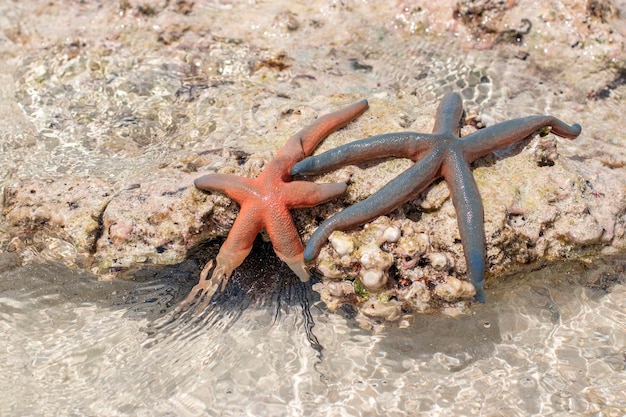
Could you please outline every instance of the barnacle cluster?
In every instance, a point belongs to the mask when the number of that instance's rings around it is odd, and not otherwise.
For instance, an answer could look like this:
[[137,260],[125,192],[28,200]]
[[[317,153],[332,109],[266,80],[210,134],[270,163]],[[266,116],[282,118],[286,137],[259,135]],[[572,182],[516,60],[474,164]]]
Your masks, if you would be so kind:
[[318,292],[329,310],[334,311],[344,305],[350,305],[357,310],[357,320],[362,327],[379,331],[390,325],[409,326],[414,314],[440,312],[450,315],[459,315],[468,311],[469,300],[475,296],[475,289],[471,282],[456,276],[455,265],[456,261],[450,254],[436,251],[428,234],[421,230],[417,223],[407,218],[397,220],[383,215],[360,229],[347,232],[336,231],[331,234],[328,245],[323,248],[317,261],[317,270],[323,277],[322,281],[313,285],[313,289]]

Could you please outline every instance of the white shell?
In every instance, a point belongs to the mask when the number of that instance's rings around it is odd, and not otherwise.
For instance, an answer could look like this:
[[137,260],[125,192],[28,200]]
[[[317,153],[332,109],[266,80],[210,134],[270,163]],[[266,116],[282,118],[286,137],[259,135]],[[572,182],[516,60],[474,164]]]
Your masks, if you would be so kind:
[[401,229],[395,226],[389,226],[391,227],[387,227],[383,233],[383,240],[387,242],[393,243],[398,241],[401,236]]
[[381,288],[386,284],[387,280],[387,274],[381,270],[375,269],[361,269],[359,272],[361,279],[362,284],[367,288],[373,290],[377,290]]
[[370,243],[360,248],[360,254],[359,261],[365,269],[372,269],[387,270],[392,265],[393,261],[393,257],[388,253],[384,252],[374,243]]
[[354,251],[354,242],[352,238],[343,232],[339,232],[335,231],[330,235],[329,240],[335,251],[341,256],[348,255]]

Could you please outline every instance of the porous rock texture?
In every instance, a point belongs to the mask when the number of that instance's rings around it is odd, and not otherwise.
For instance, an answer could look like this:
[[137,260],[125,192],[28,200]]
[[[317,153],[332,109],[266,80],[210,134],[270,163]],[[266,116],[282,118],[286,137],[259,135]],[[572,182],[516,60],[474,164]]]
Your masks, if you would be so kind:
[[[622,121],[626,79],[624,2],[606,0],[397,2],[392,6],[359,2],[261,2],[253,4],[226,1],[197,3],[182,1],[151,4],[126,0],[101,4],[63,1],[47,3],[28,1],[0,6],[0,177],[3,194],[0,222],[0,250],[14,253],[23,262],[52,258],[102,274],[147,263],[177,263],[191,247],[207,239],[226,235],[238,211],[237,205],[224,196],[194,190],[193,179],[207,172],[229,172],[253,177],[290,136],[317,117],[365,97],[370,100],[370,111],[322,143],[318,152],[358,138],[394,131],[430,132],[438,99],[447,91],[459,91],[464,99],[468,133],[482,126],[534,114],[550,114],[584,127],[581,136],[571,143],[548,134],[478,160],[473,171],[484,203],[489,275],[495,277],[543,262],[621,252],[626,248],[626,140]],[[451,287],[470,297],[453,279],[464,280],[464,265],[454,213],[445,184],[439,183],[379,221],[400,231],[397,241],[379,241],[381,250],[393,254],[393,262],[383,262],[385,272],[366,275],[386,291],[407,292],[415,311],[449,307]],[[313,180],[350,182],[345,196],[318,208],[293,211],[304,242],[322,219],[369,195],[412,164],[408,160],[389,160],[344,168]],[[341,271],[353,286],[361,261],[337,253],[329,242],[320,258],[321,269]],[[358,289],[364,316],[375,317],[376,304]],[[346,233],[358,249],[372,224]],[[347,287],[324,280],[331,294],[348,294]],[[378,300],[386,300],[380,289],[372,289]],[[389,317],[402,320],[394,305]],[[424,248],[409,251],[407,242]]]

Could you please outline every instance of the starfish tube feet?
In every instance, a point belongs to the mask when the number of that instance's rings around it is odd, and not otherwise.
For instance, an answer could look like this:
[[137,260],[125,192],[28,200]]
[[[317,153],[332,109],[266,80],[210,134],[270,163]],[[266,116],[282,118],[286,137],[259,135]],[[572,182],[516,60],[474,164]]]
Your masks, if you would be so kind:
[[204,267],[201,272],[199,282],[192,289],[186,298],[176,307],[175,312],[177,314],[183,312],[187,306],[194,310],[192,311],[194,315],[201,313],[208,305],[211,299],[221,286],[224,287],[227,278],[223,271],[222,267],[218,265],[215,269],[210,279],[208,275],[213,266],[213,261],[209,261]]
[[299,162],[291,170],[291,175],[313,175],[331,170],[344,165],[355,164],[387,157],[404,157],[416,161],[414,165],[368,198],[347,208],[328,219],[315,231],[306,246],[304,258],[309,262],[315,259],[333,231],[350,229],[388,213],[416,196],[435,180],[442,176],[449,187],[451,198],[457,214],[457,220],[467,267],[468,277],[476,288],[476,301],[485,302],[483,284],[486,267],[486,246],[482,203],[478,189],[472,175],[470,165],[473,161],[498,149],[524,139],[547,127],[556,135],[572,140],[582,132],[579,124],[569,125],[552,116],[532,116],[504,122],[477,131],[464,138],[460,138],[460,129],[463,119],[462,99],[458,93],[450,93],[444,96],[437,110],[432,134],[406,132],[380,135],[356,141]]

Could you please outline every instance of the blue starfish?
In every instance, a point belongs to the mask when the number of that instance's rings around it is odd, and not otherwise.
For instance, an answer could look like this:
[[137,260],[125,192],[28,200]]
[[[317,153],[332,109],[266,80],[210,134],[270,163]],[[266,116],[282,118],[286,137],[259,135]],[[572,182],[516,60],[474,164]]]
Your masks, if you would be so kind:
[[573,140],[581,133],[581,126],[577,124],[571,126],[552,116],[530,116],[500,123],[477,131],[461,140],[460,133],[464,113],[461,96],[456,93],[448,93],[443,99],[437,110],[433,134],[406,132],[379,135],[349,143],[316,156],[309,157],[296,164],[289,172],[293,175],[311,175],[329,171],[345,165],[357,164],[365,161],[389,157],[401,157],[413,160],[415,164],[368,198],[345,209],[327,220],[314,232],[306,246],[304,258],[309,262],[316,258],[332,232],[336,230],[347,230],[391,211],[412,199],[438,178],[443,177],[449,188],[452,201],[456,211],[459,230],[467,266],[468,277],[476,288],[476,301],[485,302],[483,287],[485,271],[486,245],[483,221],[483,207],[478,188],[470,170],[471,162],[493,151],[529,137],[538,131],[550,127],[553,134]]

